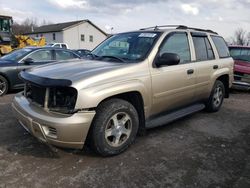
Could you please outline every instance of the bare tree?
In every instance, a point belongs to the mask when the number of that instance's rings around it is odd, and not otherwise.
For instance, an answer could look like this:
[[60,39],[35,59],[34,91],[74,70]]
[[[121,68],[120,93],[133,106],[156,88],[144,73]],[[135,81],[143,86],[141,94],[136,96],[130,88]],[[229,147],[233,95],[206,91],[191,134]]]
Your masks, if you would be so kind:
[[231,37],[230,42],[231,43],[235,45],[250,45],[250,32],[248,32],[241,28],[238,28],[235,32],[233,37]]
[[43,19],[40,25],[40,26],[53,24],[53,22]]
[[13,27],[12,25],[13,33],[16,35],[28,33],[33,32],[38,26],[51,24],[53,23],[44,19],[41,23],[40,25],[37,18],[27,18],[21,23],[14,22]]
[[26,18],[23,22],[19,24],[20,23],[14,22],[14,23],[12,27],[13,31],[14,34],[19,35],[17,34],[22,34],[26,33],[31,32],[33,31],[35,27],[38,27],[38,23],[37,18]]

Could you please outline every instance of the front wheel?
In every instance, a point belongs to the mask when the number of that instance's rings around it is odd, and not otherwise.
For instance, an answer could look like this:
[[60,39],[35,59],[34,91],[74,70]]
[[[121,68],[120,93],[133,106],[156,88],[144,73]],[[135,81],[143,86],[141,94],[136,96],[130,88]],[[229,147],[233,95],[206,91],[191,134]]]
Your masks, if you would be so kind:
[[206,110],[209,112],[217,112],[220,108],[223,102],[225,94],[225,89],[224,85],[221,81],[217,80],[216,80],[213,88],[208,101],[206,105]]
[[134,141],[136,137],[139,125],[138,113],[137,112],[133,105],[126,101],[121,99],[109,99],[111,100],[105,101],[98,106],[96,114],[91,128],[90,137],[90,143],[92,147],[95,151],[103,156],[107,156],[119,154],[128,148]]
[[2,96],[6,94],[8,90],[8,82],[4,77],[0,75],[0,96]]

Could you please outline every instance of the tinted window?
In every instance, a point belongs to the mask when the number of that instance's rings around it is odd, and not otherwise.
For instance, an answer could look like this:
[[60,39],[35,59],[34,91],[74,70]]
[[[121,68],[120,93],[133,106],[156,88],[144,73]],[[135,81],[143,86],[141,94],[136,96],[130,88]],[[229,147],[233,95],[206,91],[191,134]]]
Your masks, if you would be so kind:
[[58,50],[55,51],[56,60],[64,60],[76,58],[78,57],[74,54],[68,51]]
[[67,49],[67,46],[64,44],[62,44],[62,48]]
[[230,50],[230,54],[233,58],[235,60],[239,60],[246,61],[250,62],[250,48],[232,47],[234,48],[231,47]]
[[236,57],[240,55],[241,55],[241,48],[231,48],[230,50],[230,54],[232,57]]
[[162,55],[164,53],[175,53],[179,55],[180,59],[180,63],[184,63],[192,61],[191,60],[190,50],[188,41],[187,34],[185,33],[173,33],[175,34],[171,34],[163,44],[160,49],[160,55]]
[[214,59],[215,59],[214,53],[211,45],[207,37],[206,36],[205,41],[207,50],[208,58],[209,60]]
[[196,56],[196,60],[199,61],[209,60],[214,59],[214,54],[211,46],[209,42],[207,37],[195,36],[191,37],[193,38],[194,45]]
[[60,48],[60,44],[56,44],[52,47],[56,47]]
[[37,51],[33,53],[26,57],[29,58],[33,59],[34,62],[44,61],[48,61],[52,60],[52,52],[49,50],[41,50]]
[[220,58],[228,57],[230,56],[228,48],[223,38],[221,37],[215,36],[211,36],[212,39],[215,45],[218,52]]

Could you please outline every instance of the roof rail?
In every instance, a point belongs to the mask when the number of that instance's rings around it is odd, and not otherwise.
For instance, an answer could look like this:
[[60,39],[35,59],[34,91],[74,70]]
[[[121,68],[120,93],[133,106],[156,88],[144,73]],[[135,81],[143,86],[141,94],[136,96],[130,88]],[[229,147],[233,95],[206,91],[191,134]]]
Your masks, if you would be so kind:
[[139,29],[142,30],[146,30],[150,29],[159,30],[161,28],[167,28],[172,27],[176,28],[181,27],[185,27],[187,26],[179,25],[165,25],[157,26],[158,25],[150,27],[144,28]]
[[207,32],[215,34],[219,34],[218,33],[211,30],[203,29],[198,28],[188,27],[184,25],[167,25],[157,26],[156,24],[156,26],[145,28],[139,29],[142,30],[149,30],[147,29],[159,30],[161,28],[169,28],[171,27],[177,29],[182,29],[186,30],[189,29],[198,31]]

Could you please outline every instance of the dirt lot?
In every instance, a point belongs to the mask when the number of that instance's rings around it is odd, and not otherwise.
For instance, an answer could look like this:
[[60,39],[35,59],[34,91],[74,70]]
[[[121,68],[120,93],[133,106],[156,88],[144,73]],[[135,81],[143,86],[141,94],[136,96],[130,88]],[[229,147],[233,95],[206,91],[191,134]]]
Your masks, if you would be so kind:
[[204,112],[200,112],[183,119],[162,127],[147,131],[146,135],[137,139],[135,144],[124,153],[118,156],[107,158],[102,158],[96,155],[87,149],[83,151],[77,150],[51,149],[47,146],[39,142],[25,131],[18,123],[12,114],[10,105],[13,94],[0,98],[0,187],[119,187],[199,187],[219,188],[221,187],[250,188],[250,93],[238,92],[234,92],[229,99],[225,100],[224,104],[220,112],[212,114],[208,114]]

